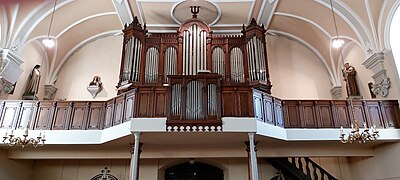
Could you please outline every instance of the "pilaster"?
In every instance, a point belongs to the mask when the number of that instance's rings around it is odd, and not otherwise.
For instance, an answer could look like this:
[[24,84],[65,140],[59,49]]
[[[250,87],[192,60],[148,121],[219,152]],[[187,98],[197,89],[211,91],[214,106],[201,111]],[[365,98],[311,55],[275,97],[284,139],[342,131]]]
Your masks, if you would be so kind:
[[0,47],[0,93],[4,93],[8,94],[12,92],[15,87],[14,86],[23,71],[20,67],[20,66],[23,62],[19,57],[14,54],[11,50],[7,49],[1,49]]
[[384,52],[378,52],[380,53],[375,53],[362,63],[366,68],[371,70],[374,74],[372,77],[375,81],[372,86],[372,92],[377,95],[380,95],[384,97],[388,96],[389,92],[389,89],[391,85],[390,79],[391,78],[387,77],[386,70],[384,66],[384,61],[385,57],[384,56]]

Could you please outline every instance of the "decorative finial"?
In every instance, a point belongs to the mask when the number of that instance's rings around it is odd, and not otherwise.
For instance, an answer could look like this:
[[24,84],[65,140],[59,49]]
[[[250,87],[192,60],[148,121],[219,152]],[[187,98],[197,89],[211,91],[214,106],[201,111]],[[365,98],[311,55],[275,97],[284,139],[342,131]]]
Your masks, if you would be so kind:
[[197,18],[197,14],[199,13],[200,6],[190,6],[191,12],[193,15],[192,14],[193,18]]

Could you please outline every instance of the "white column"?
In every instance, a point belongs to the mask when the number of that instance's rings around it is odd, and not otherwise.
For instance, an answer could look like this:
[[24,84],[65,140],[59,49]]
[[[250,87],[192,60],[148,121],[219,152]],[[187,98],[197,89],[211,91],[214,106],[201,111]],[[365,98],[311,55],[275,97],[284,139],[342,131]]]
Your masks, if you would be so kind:
[[130,180],[136,180],[139,178],[137,177],[139,168],[136,166],[138,166],[139,152],[139,145],[140,137],[141,133],[139,132],[135,132],[134,135],[134,147],[133,152],[131,156],[131,163],[130,165],[131,169],[131,173]]
[[250,153],[251,171],[251,180],[259,180],[258,175],[258,167],[256,154],[255,150],[254,137],[254,133],[248,133],[250,146],[249,145]]

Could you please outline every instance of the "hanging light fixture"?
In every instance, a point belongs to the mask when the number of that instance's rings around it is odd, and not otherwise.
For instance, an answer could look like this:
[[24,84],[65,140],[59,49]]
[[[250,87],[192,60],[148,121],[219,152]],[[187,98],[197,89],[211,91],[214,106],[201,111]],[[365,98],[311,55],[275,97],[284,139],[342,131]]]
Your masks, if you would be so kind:
[[340,141],[343,143],[353,143],[355,142],[364,143],[367,141],[376,141],[379,136],[379,131],[377,130],[375,125],[373,125],[370,129],[364,121],[363,125],[365,129],[360,131],[360,128],[358,123],[354,116],[354,109],[352,101],[352,99],[350,99],[351,106],[353,117],[354,123],[351,124],[351,130],[349,134],[348,133],[347,138],[345,137],[346,135],[343,130],[343,128],[341,125],[340,134]]
[[332,47],[335,48],[339,48],[343,46],[344,44],[343,38],[342,40],[339,36],[336,20],[335,15],[333,8],[333,5],[332,0],[330,0],[331,10],[334,24],[335,28],[336,36],[337,37],[333,38],[332,43]]
[[28,127],[26,127],[22,136],[23,137],[16,137],[13,130],[11,130],[11,134],[10,132],[9,136],[7,131],[3,138],[3,143],[4,143],[9,146],[20,146],[23,148],[26,146],[34,146],[32,147],[42,146],[45,144],[46,138],[45,140],[45,135],[40,132],[38,136],[35,138],[28,138]]
[[55,0],[54,4],[51,18],[49,27],[47,35],[47,38],[43,39],[42,42],[45,47],[50,48],[54,47],[55,43],[55,39],[50,37],[50,34],[53,22],[55,10],[56,8],[57,0]]

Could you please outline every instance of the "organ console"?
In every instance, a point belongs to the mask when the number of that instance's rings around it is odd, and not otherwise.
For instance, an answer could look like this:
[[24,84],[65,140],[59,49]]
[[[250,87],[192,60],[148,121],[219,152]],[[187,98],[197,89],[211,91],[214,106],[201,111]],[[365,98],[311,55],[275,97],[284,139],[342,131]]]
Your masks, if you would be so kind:
[[248,26],[243,26],[242,35],[213,35],[211,28],[201,20],[197,18],[198,8],[191,6],[193,17],[180,25],[176,33],[148,33],[144,24],[143,28],[137,18],[123,30],[124,36],[120,74],[117,87],[120,93],[133,89],[137,91],[135,117],[168,117],[167,126],[171,128],[189,127],[189,129],[208,126],[220,129],[221,125],[221,117],[254,117],[252,88],[260,89],[269,94],[272,86],[269,77],[265,35],[266,30],[253,19]]

